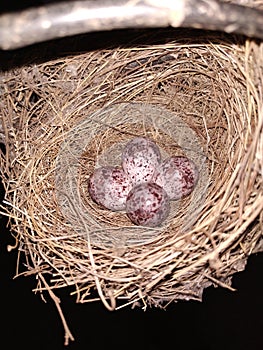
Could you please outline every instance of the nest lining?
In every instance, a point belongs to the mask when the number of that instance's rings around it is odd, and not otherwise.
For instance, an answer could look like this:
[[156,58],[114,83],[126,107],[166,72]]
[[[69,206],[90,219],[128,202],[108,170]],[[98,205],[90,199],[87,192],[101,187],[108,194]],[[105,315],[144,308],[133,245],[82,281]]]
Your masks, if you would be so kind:
[[[55,185],[58,202],[64,215],[69,221],[74,229],[83,235],[89,234],[90,241],[99,245],[118,248],[147,243],[149,239],[160,234],[161,228],[153,229],[146,229],[132,225],[124,213],[114,213],[108,210],[101,210],[92,200],[87,191],[88,178],[93,172],[95,167],[102,166],[109,164],[116,166],[120,165],[121,152],[128,140],[138,135],[150,137],[160,146],[163,154],[163,159],[168,156],[183,154],[195,161],[202,176],[191,197],[181,201],[172,202],[172,207],[170,216],[162,229],[176,232],[175,228],[180,226],[180,232],[186,231],[187,226],[189,228],[195,212],[199,212],[205,199],[209,176],[206,164],[206,158],[201,145],[195,133],[177,116],[164,110],[148,104],[130,103],[121,103],[98,111],[86,118],[67,135],[58,156],[56,171],[56,181]],[[79,167],[79,161],[86,147],[87,162],[82,162],[81,171],[81,178],[78,177]],[[77,194],[79,187],[82,192],[82,198]],[[182,215],[184,223],[179,224]],[[80,217],[85,217],[85,221],[81,222]],[[87,205],[82,205],[84,200]],[[104,151],[100,151],[101,145]]]
[[[202,292],[209,284],[222,285],[231,289],[231,275],[244,268],[247,257],[262,243],[262,156],[263,152],[262,125],[263,121],[262,98],[262,46],[252,41],[241,42],[214,34],[193,40],[186,35],[179,40],[169,39],[166,43],[101,50],[28,66],[6,73],[2,78],[3,84],[1,100],[3,141],[6,146],[6,155],[1,155],[1,168],[6,194],[6,209],[12,230],[16,233],[20,248],[28,256],[26,272],[40,276],[36,289],[41,292],[74,285],[77,303],[100,299],[108,309],[113,309],[127,305],[149,305],[162,306],[178,299],[201,299]],[[94,167],[105,160],[105,152],[112,146],[113,163],[123,141],[137,135],[151,136],[166,154],[192,152],[193,157],[201,154],[199,166],[205,165],[200,175],[203,181],[194,195],[179,204],[171,222],[158,229],[141,229],[127,222],[122,214],[102,211],[88,200],[85,182]],[[162,113],[179,120],[196,139],[196,143],[182,147],[171,127],[161,128],[157,121],[163,121]],[[65,190],[63,176],[71,176],[74,180],[76,204]],[[155,118],[140,121],[141,110],[158,111]],[[75,148],[67,147],[72,134],[75,138]],[[69,172],[59,172],[67,159]],[[140,112],[133,121],[134,110]],[[105,226],[109,232],[105,238]],[[94,289],[99,294],[94,297]],[[187,210],[192,204],[193,210]]]

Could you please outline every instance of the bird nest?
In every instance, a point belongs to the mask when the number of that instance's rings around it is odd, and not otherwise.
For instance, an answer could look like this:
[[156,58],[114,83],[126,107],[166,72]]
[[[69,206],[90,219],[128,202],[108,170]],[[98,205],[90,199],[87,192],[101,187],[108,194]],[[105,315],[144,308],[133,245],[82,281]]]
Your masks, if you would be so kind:
[[[1,133],[6,152],[1,154],[1,171],[6,194],[2,211],[10,217],[9,224],[21,251],[26,255],[26,274],[36,274],[38,278],[37,291],[47,290],[56,303],[55,289],[72,286],[76,301],[81,303],[100,299],[107,308],[112,310],[127,306],[164,306],[180,299],[201,300],[203,289],[212,284],[231,288],[231,276],[244,268],[248,256],[253,252],[262,250],[263,193],[262,189],[263,133],[263,98],[262,93],[263,71],[263,49],[262,44],[236,37],[213,33],[201,35],[188,31],[178,30],[180,40],[166,32],[157,44],[154,38],[145,37],[143,45],[139,43],[87,52],[14,69],[2,74],[1,103]],[[103,209],[90,199],[88,191],[88,178],[97,166],[109,164],[118,166],[123,146],[135,136],[148,136],[160,147],[163,157],[170,155],[184,155],[193,160],[199,169],[199,182],[191,195],[179,201],[172,201],[170,216],[159,228],[140,227],[131,223],[124,212],[114,212]]]

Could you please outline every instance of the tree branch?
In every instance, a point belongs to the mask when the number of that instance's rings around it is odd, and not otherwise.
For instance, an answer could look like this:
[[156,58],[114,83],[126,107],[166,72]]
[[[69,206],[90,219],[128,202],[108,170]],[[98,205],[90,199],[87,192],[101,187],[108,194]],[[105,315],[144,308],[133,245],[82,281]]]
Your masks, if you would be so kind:
[[88,0],[84,1],[63,2],[27,9],[21,12],[7,13],[0,16],[0,48],[5,50],[18,48],[44,41],[84,33],[117,29],[133,28],[176,27],[185,27],[224,31],[228,33],[237,33],[252,37],[263,38],[263,12],[256,9],[228,3],[223,3],[217,0],[113,0]]

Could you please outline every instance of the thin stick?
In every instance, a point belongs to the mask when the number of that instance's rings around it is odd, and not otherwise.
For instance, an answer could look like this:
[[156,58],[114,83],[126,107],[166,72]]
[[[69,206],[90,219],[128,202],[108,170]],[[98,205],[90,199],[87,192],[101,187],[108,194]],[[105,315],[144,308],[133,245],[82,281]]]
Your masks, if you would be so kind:
[[54,302],[59,314],[64,328],[65,334],[65,339],[64,344],[66,347],[69,343],[69,340],[74,341],[74,338],[68,326],[66,321],[62,310],[60,304],[60,300],[54,293],[50,288],[48,284],[45,279],[41,273],[38,274],[38,275],[41,279],[41,280],[44,284],[50,296]]

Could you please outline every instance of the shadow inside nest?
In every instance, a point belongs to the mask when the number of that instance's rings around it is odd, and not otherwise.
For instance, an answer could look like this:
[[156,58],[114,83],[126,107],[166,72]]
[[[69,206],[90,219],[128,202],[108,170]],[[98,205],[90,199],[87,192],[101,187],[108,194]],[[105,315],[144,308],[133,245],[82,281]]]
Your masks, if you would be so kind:
[[240,35],[234,35],[213,31],[183,28],[159,29],[127,29],[107,31],[95,32],[71,36],[48,41],[9,51],[0,50],[0,60],[1,62],[0,71],[7,71],[15,68],[19,68],[26,65],[36,64],[40,64],[50,60],[66,57],[72,54],[72,56],[90,52],[95,50],[123,48],[133,48],[138,46],[157,45],[161,45],[174,40],[184,43],[188,42],[202,44],[212,43],[219,44],[233,42],[244,43],[246,39]]

